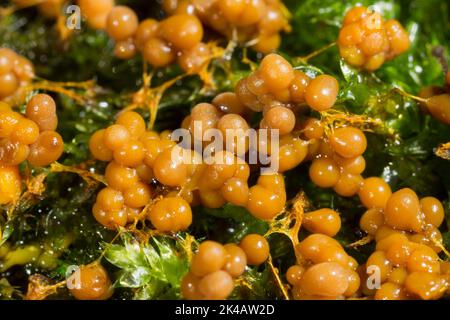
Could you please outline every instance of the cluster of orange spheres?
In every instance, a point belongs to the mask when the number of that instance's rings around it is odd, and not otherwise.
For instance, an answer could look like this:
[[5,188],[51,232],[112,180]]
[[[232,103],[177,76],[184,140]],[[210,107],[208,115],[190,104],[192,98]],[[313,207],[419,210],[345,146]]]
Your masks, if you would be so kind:
[[359,192],[359,196],[362,203],[368,210],[362,216],[360,222],[360,228],[377,241],[376,250],[369,258],[366,263],[367,273],[370,274],[374,271],[369,268],[375,266],[379,271],[380,280],[382,284],[380,288],[369,288],[363,286],[363,290],[366,295],[374,295],[375,299],[405,299],[409,298],[436,299],[440,298],[449,287],[448,263],[440,261],[438,254],[443,248],[442,235],[438,229],[444,220],[444,209],[442,203],[434,197],[426,197],[419,199],[415,192],[408,188],[401,189],[393,193],[387,183],[379,177],[366,178]]
[[249,234],[243,238],[239,244],[230,243],[225,245],[209,240],[202,242],[193,258],[191,263],[190,272],[185,275],[181,283],[181,293],[184,298],[190,300],[221,300],[225,299],[232,293],[234,286],[234,279],[239,277],[245,272],[247,265],[257,266],[265,262],[269,256],[269,245],[265,238],[257,234]]
[[17,92],[19,88],[29,84],[34,77],[34,66],[29,60],[22,56],[7,48],[0,48],[0,100],[7,100]]
[[410,46],[409,35],[398,21],[393,19],[385,21],[381,14],[374,12],[363,6],[356,6],[347,12],[344,18],[343,25],[339,33],[338,42],[341,57],[350,65],[370,71],[374,71],[382,66],[384,62],[392,59],[407,50]]
[[434,197],[426,197],[419,199],[415,192],[407,188],[392,193],[388,184],[380,178],[372,177],[364,180],[358,194],[362,203],[368,209],[361,218],[359,227],[376,240],[376,248],[364,265],[359,266],[355,259],[346,254],[341,245],[333,238],[339,231],[341,224],[339,214],[331,209],[321,209],[304,214],[302,227],[313,234],[306,237],[298,246],[298,251],[301,257],[300,264],[292,266],[287,270],[286,277],[292,288],[292,294],[295,299],[307,300],[356,298],[364,296],[379,300],[429,299],[438,299],[450,291],[450,263],[441,260],[438,255],[443,249],[442,237],[438,229],[444,219],[444,209],[442,203]]
[[[248,180],[250,173],[250,166],[241,157],[249,150],[245,135],[239,134],[239,130],[247,130],[249,126],[246,120],[241,115],[234,113],[224,113],[232,110],[243,109],[234,93],[222,93],[215,98],[212,103],[200,103],[193,108],[191,113],[183,122],[182,126],[190,131],[199,142],[205,142],[203,133],[208,129],[219,129],[224,139],[224,147],[229,146],[228,150],[216,152],[211,161],[205,160],[203,164],[199,166],[193,182],[199,196],[200,204],[210,208],[219,208],[228,202],[235,205],[245,207],[255,216],[261,219],[270,220],[280,213],[284,208],[286,197],[283,176],[278,172],[260,176],[255,186],[249,187]],[[196,127],[200,128],[200,137],[195,135]],[[240,151],[238,145],[243,146]],[[231,143],[226,139],[232,139]]]
[[160,21],[152,19],[146,19],[140,22],[136,14],[131,8],[124,6],[114,6],[114,0],[87,1],[79,0],[81,11],[89,25],[96,29],[104,29],[112,39],[116,41],[114,53],[120,59],[131,59],[139,51],[145,60],[155,68],[167,66],[177,60],[183,70],[190,73],[199,71],[209,59],[210,51],[209,47],[201,41],[203,37],[203,27],[200,21],[196,16],[185,14],[177,14]]
[[30,99],[26,107],[25,116],[19,113],[14,111],[6,104],[1,104],[0,117],[0,163],[6,165],[17,165],[26,160],[33,166],[46,166],[55,161],[60,157],[63,151],[63,141],[61,136],[55,131],[58,123],[56,112],[56,105],[53,99],[49,96],[45,94],[37,94]]
[[[392,193],[390,187],[383,179],[376,177],[371,177],[364,180],[358,194],[362,204],[369,210],[362,216],[361,223],[362,229],[371,235],[377,237],[378,233],[385,234],[387,228],[419,234],[432,230],[432,234],[440,232],[435,229],[440,226],[444,219],[444,210],[442,205],[439,200],[433,197],[426,197],[419,200],[415,192],[409,188],[405,188]],[[434,235],[440,239],[442,237]]]
[[106,270],[99,264],[92,264],[90,265],[82,266],[77,270],[68,278],[66,283],[69,290],[73,297],[74,297],[78,300],[106,300],[112,296],[113,292],[113,286]]
[[313,159],[309,171],[309,175],[312,182],[316,185],[323,188],[332,188],[338,194],[345,197],[349,197],[355,195],[358,191],[363,180],[361,174],[365,169],[365,160],[362,155],[367,147],[367,141],[365,135],[360,129],[350,126],[345,126],[333,128],[327,137],[324,134],[324,127],[320,120],[313,118],[308,118],[302,125],[302,133],[309,142],[309,156]]
[[[263,112],[263,117],[259,126],[259,130],[277,130],[280,137],[279,142],[278,155],[270,147],[270,140],[258,142],[257,152],[265,156],[269,156],[278,163],[278,172],[285,172],[298,166],[308,155],[308,143],[300,138],[295,132],[299,126],[297,119],[298,114],[302,111],[301,106],[306,105],[316,111],[324,111],[330,109],[336,101],[339,87],[336,79],[327,75],[320,75],[312,79],[304,73],[294,69],[289,62],[279,55],[275,54],[268,54],[262,61],[258,69],[238,82],[235,88],[235,92],[227,92],[217,95],[211,104],[227,115],[223,116],[216,110],[205,112],[193,112],[184,126],[192,128],[194,121],[200,121],[205,129],[218,127],[222,132],[226,129],[244,130],[249,127],[244,117],[248,117],[254,112]],[[240,135],[235,142],[236,145],[246,145],[245,136]],[[240,156],[240,152],[233,151]],[[243,149],[246,153],[248,148]]]
[[[191,113],[185,120],[183,126],[191,131],[191,133],[195,133],[195,126],[201,127],[201,131],[215,128],[219,130],[225,138],[224,145],[231,145],[230,150],[221,151],[216,154],[211,164],[207,161],[200,167],[197,178],[195,179],[200,201],[205,206],[211,208],[217,208],[222,206],[227,202],[247,208],[251,214],[259,218],[267,220],[271,219],[283,210],[286,200],[283,175],[276,173],[260,176],[255,186],[249,187],[248,180],[250,173],[250,166],[240,157],[248,151],[246,137],[238,134],[238,130],[245,130],[249,128],[247,121],[240,115],[235,113],[224,113],[220,110],[226,111],[231,110],[236,111],[237,106],[241,107],[234,93],[222,93],[213,100],[213,104],[203,103],[199,104],[193,108]],[[231,144],[227,144],[227,131],[232,133],[231,139],[235,138]],[[246,147],[241,150],[237,150],[239,144]],[[201,140],[204,135],[199,135]]]
[[441,122],[445,124],[450,125],[450,71],[448,71],[446,75],[445,83],[445,87],[431,86],[422,88],[419,94],[420,97],[426,99],[425,101],[421,103],[422,109],[425,112],[431,114],[435,118]]
[[[293,133],[296,122],[296,107],[306,103],[316,110],[322,111],[331,108],[336,101],[338,86],[337,80],[330,76],[322,75],[312,79],[300,71],[295,71],[285,59],[275,54],[270,54],[263,59],[259,68],[249,76],[241,80],[237,85],[234,92],[225,92],[216,96],[211,103],[200,103],[193,108],[182,124],[183,128],[190,130],[196,140],[205,143],[211,138],[204,137],[208,129],[217,129],[221,132],[226,150],[216,155],[221,161],[217,164],[199,166],[197,178],[193,180],[199,195],[200,201],[204,206],[214,208],[220,207],[227,202],[247,208],[254,216],[266,220],[272,219],[284,209],[286,198],[282,173],[299,165],[308,155],[308,143]],[[264,115],[259,130],[277,130],[281,136],[277,155],[270,147],[270,139],[265,141],[259,140],[257,150],[249,150],[249,140],[245,133],[250,127],[247,121],[249,113],[262,111]],[[249,166],[241,158],[253,151],[277,161],[278,167],[277,173],[261,176],[256,185],[249,188],[247,182],[249,175]],[[157,179],[162,182],[163,177]]]
[[[218,208],[228,202],[241,206],[246,206],[249,192],[248,181],[250,174],[250,167],[244,160],[237,157],[247,152],[247,147],[245,137],[235,135],[236,140],[232,142],[231,150],[226,150],[220,151],[213,155],[211,161],[206,161],[201,167],[198,174],[198,178],[195,179],[200,201],[204,206],[211,208]],[[247,130],[249,126],[245,118],[236,113],[225,113],[213,102],[213,104],[205,103],[200,103],[193,108],[190,115],[186,117],[182,124],[183,128],[189,130],[196,140],[196,143],[204,143],[206,139],[205,135],[208,129],[218,129],[222,134],[224,146],[227,142],[226,133],[227,130],[234,133],[238,130]],[[244,146],[239,153],[237,149],[238,145]],[[224,93],[216,97],[220,98],[221,95],[226,98]],[[237,103],[235,97],[233,102]],[[240,104],[235,107],[240,108]]]
[[240,43],[250,42],[254,50],[264,53],[268,53],[278,48],[281,42],[280,31],[289,31],[290,27],[281,1],[277,0],[209,0],[205,1],[191,0],[163,0],[163,6],[166,12],[171,15],[178,14],[188,14],[197,16],[203,23],[231,40],[237,41]]
[[[190,206],[199,203],[209,208],[219,208],[227,202],[245,207],[255,216],[262,219],[271,219],[284,210],[286,196],[283,176],[277,173],[260,176],[255,186],[248,187],[250,171],[249,165],[230,151],[220,151],[215,154],[213,161],[195,162],[195,151],[183,149],[170,139],[169,132],[159,135],[152,131],[145,131],[145,123],[141,116],[134,112],[129,111],[121,114],[113,125],[98,131],[92,136],[89,145],[92,153],[96,159],[109,162],[104,175],[108,186],[98,194],[96,203],[93,208],[94,215],[101,224],[112,229],[123,226],[135,219],[146,205],[151,202],[153,194],[150,184],[154,180],[169,189],[166,197],[153,204],[148,214],[148,218],[157,230],[174,232],[184,230],[191,224],[192,216]],[[200,114],[198,110],[215,106],[204,103],[194,107],[192,116],[196,118]],[[188,152],[194,158],[186,160],[182,152]]]
[[[366,263],[366,269],[367,275],[362,276],[366,278],[376,272],[380,277],[381,285],[376,289],[367,287],[370,282],[365,281],[362,290],[366,295],[372,295],[377,300],[394,300],[417,299],[432,300],[441,298],[443,295],[450,292],[450,263],[446,261],[441,261],[433,247],[413,241],[406,235],[400,232],[396,232],[378,240],[376,246],[376,250],[368,259]],[[373,271],[375,267],[377,271]]]
[[64,145],[62,137],[55,131],[57,126],[56,106],[54,101],[50,96],[43,94],[37,94],[31,98],[26,107],[26,111],[25,116],[12,110],[8,104],[0,102],[0,204],[5,204],[13,202],[20,196],[21,190],[21,179],[18,169],[18,165],[27,159],[29,165],[42,167],[50,164],[58,159],[63,153]]
[[[286,273],[286,279],[292,286],[292,294],[295,300],[333,300],[344,299],[355,296],[360,286],[360,277],[357,272],[358,264],[356,260],[347,254],[338,241],[327,235],[322,233],[313,233],[300,242],[298,246],[298,251],[302,257],[301,264],[294,265],[289,268]],[[319,228],[324,228],[326,232],[331,227],[324,227],[318,222]],[[324,216],[332,214],[329,212],[319,214]],[[329,223],[323,219],[322,222],[325,225]]]
[[[115,123],[107,128],[95,132],[90,139],[89,146],[91,152],[96,159],[109,162],[106,168],[105,177],[108,186],[99,192],[93,211],[94,217],[104,226],[111,229],[123,226],[138,219],[141,212],[152,200],[153,194],[151,183],[155,180],[166,186],[172,187],[185,185],[188,174],[188,165],[171,158],[171,151],[175,144],[165,132],[160,135],[152,131],[146,131],[146,126],[144,120],[138,113],[131,111],[121,113]],[[186,229],[192,222],[192,213],[189,203],[181,197],[177,197],[175,194],[158,200],[154,203],[146,216],[157,230],[174,232]]]
[[281,135],[289,133],[294,129],[295,123],[295,117],[294,112],[298,105],[306,104],[312,109],[316,111],[324,111],[330,109],[336,101],[338,93],[339,87],[337,80],[333,77],[328,75],[320,75],[313,79],[299,70],[295,70],[289,62],[278,54],[269,54],[262,60],[258,69],[247,77],[240,80],[236,86],[235,91],[236,95],[241,103],[252,111],[259,112],[263,111],[264,117],[261,127],[267,127],[270,129],[278,129]]

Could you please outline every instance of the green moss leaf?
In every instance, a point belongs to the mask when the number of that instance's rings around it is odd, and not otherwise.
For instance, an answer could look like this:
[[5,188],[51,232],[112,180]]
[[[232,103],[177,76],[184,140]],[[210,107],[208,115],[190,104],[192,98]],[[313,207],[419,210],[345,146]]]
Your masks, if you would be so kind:
[[179,292],[180,280],[188,270],[188,266],[186,258],[175,240],[164,237],[152,238],[148,244],[143,244],[138,242],[128,233],[122,233],[121,238],[122,244],[107,245],[105,257],[110,263],[119,268],[116,286],[120,287],[137,289],[135,296],[136,299],[150,298],[157,299],[163,296],[174,298],[179,298]]

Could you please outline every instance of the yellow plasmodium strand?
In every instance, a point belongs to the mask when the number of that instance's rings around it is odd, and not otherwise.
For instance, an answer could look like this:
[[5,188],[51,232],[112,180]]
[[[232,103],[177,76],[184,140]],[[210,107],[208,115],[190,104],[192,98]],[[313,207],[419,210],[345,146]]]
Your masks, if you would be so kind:
[[298,234],[300,230],[304,213],[304,209],[309,206],[309,203],[304,192],[300,192],[291,200],[292,205],[290,210],[286,211],[279,216],[282,218],[276,218],[270,222],[269,229],[264,236],[267,237],[272,234],[277,233],[286,235],[290,240],[292,244],[295,249],[295,255],[299,264],[303,259],[298,252],[297,248],[299,241]]
[[333,47],[338,43],[335,42],[333,42],[320,48],[305,56],[301,57],[294,58],[293,62],[294,62],[295,65],[307,65],[309,60],[317,56],[318,56],[329,49]]
[[288,286],[285,284],[283,282],[280,277],[279,270],[273,264],[271,255],[270,254],[267,262],[272,273],[274,277],[276,283],[280,289],[281,292],[285,300],[290,300],[290,298],[288,292]]
[[347,247],[352,248],[356,248],[362,246],[363,246],[370,243],[370,242],[374,240],[374,237],[370,235],[367,235],[361,239],[354,242],[348,245]]
[[24,298],[24,300],[44,300],[49,296],[56,293],[58,289],[66,285],[66,280],[62,281],[55,284],[50,284],[50,279],[44,276],[39,274],[35,274],[30,276],[28,280],[28,288],[27,293]]
[[66,172],[78,174],[89,186],[92,186],[99,183],[107,184],[105,178],[101,175],[94,173],[84,169],[79,168],[72,166],[66,166],[61,164],[57,162],[55,162],[51,164],[50,169],[51,172]]
[[92,80],[81,82],[54,82],[42,79],[31,84],[25,87],[25,92],[30,92],[36,90],[42,90],[54,92],[59,93],[65,95],[80,104],[85,104],[88,100],[85,94],[83,95],[75,92],[74,89],[84,90],[86,93],[90,93],[95,87],[95,82]]
[[[265,235],[265,237],[275,233],[286,235],[290,240],[294,248],[296,259],[298,264],[302,263],[303,259],[298,250],[299,239],[298,236],[302,223],[305,208],[310,205],[304,192],[299,192],[291,202],[291,208],[280,215],[280,218],[276,218],[270,223],[269,228]],[[271,256],[269,256],[268,263],[270,269],[273,275],[275,282],[279,288],[283,296],[287,300],[289,300],[288,287],[280,278],[279,271],[273,264]]]

